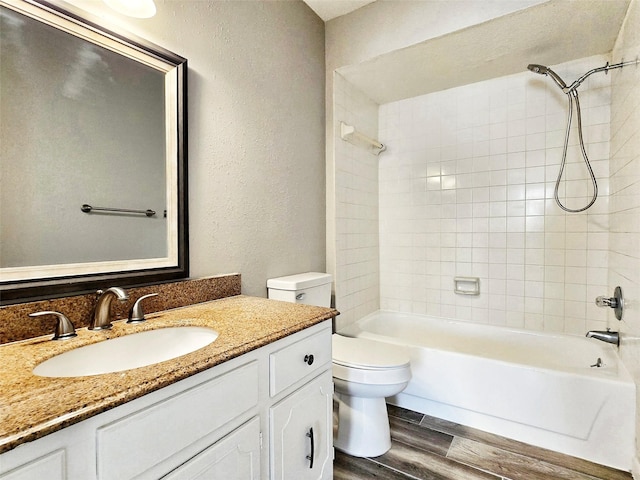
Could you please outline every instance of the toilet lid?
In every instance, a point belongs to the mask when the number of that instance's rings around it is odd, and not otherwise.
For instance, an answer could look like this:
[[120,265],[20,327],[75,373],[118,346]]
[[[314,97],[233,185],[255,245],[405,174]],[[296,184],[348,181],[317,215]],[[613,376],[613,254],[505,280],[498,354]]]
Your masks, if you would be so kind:
[[332,337],[332,359],[334,363],[348,367],[379,370],[386,369],[394,369],[404,367],[409,364],[409,357],[401,347],[386,343],[360,338],[355,338],[334,334]]

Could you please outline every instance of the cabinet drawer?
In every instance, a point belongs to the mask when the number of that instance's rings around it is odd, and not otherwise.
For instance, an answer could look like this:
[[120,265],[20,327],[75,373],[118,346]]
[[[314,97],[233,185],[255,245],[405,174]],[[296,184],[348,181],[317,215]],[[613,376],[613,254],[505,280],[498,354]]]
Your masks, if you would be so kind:
[[270,395],[273,397],[306,376],[321,370],[331,361],[331,331],[327,329],[296,342],[275,352],[270,355]]
[[260,424],[258,416],[252,419],[169,474],[163,480],[222,479],[227,480],[257,480],[260,476]]
[[[97,432],[97,463],[98,478],[102,480],[115,479],[120,480],[136,477],[200,439],[218,429],[231,420],[257,405],[258,401],[258,363],[254,361],[225,374],[205,382],[165,400],[112,423],[99,428]],[[184,459],[176,461],[182,463]]]

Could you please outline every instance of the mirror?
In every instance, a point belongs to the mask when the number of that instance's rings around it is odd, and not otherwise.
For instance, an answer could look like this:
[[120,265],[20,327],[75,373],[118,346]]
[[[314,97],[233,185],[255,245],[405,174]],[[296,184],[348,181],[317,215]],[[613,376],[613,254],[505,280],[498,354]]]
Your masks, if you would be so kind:
[[146,41],[103,28],[89,16],[42,1],[0,0],[0,119],[0,300],[1,304],[82,293],[110,285],[131,286],[184,278],[188,274],[186,206],[186,60]]

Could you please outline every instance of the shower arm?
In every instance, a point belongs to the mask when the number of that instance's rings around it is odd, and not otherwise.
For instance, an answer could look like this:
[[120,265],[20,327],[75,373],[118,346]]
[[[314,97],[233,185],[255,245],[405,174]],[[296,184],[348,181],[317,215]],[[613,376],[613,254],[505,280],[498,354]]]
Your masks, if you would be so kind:
[[607,62],[604,66],[592,69],[576,80],[568,87],[562,89],[564,93],[569,94],[580,86],[586,78],[595,73],[603,71],[607,74],[609,70],[623,67],[629,65],[637,65],[640,63],[640,59],[636,58],[636,60],[625,62],[621,62],[617,64],[611,65]]

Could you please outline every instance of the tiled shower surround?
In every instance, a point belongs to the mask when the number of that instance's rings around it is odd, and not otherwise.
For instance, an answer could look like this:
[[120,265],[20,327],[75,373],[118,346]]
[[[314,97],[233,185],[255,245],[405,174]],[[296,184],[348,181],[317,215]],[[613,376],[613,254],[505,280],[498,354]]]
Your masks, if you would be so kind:
[[[568,111],[567,98],[550,78],[526,71],[526,58],[521,73],[386,104],[378,107],[378,134],[373,131],[377,118],[371,118],[375,104],[336,74],[336,120],[352,121],[362,132],[380,139],[389,149],[378,157],[336,138],[337,307],[343,314],[345,324],[377,308],[415,312],[488,324],[575,334],[606,327],[608,312],[595,306],[594,297],[610,294],[607,282],[609,247],[609,175],[611,80],[620,70],[591,75],[579,90],[586,149],[598,182],[599,198],[593,207],[582,213],[565,213],[553,201],[554,186],[560,165]],[[569,208],[577,209],[589,202],[592,188],[579,149],[575,114],[566,168],[559,196]],[[610,60],[608,56],[595,56],[552,67],[567,83]],[[480,296],[460,296],[453,292],[455,276],[479,277]],[[365,292],[376,290],[379,277],[379,299]]]
[[[619,329],[622,333],[621,348],[621,355],[625,364],[635,377],[638,385],[640,381],[640,318],[638,314],[638,303],[636,299],[640,298],[640,82],[640,66],[623,68],[618,75],[612,77],[610,188],[610,233],[609,286],[621,285],[629,302],[622,322],[613,321],[609,323],[613,330]],[[640,5],[637,1],[632,3],[627,21],[620,34],[613,53],[613,58],[631,60],[636,59],[640,53]],[[636,474],[640,474],[640,466],[638,464]]]
[[[579,90],[586,147],[598,182],[600,196],[592,208],[583,213],[565,213],[553,201],[554,184],[560,166],[568,106],[566,97],[550,78],[526,71],[522,73],[380,106],[380,139],[389,145],[389,153],[381,156],[379,182],[381,307],[514,327],[579,334],[605,326],[606,312],[593,305],[595,296],[607,294],[608,232],[608,172],[610,97],[609,75],[592,75]],[[568,207],[577,209],[589,202],[590,186],[574,130],[561,195]],[[606,64],[607,57],[593,57],[559,67],[557,71],[568,83],[593,68]],[[481,294],[477,297],[456,295],[453,290],[455,276],[480,277]]]

